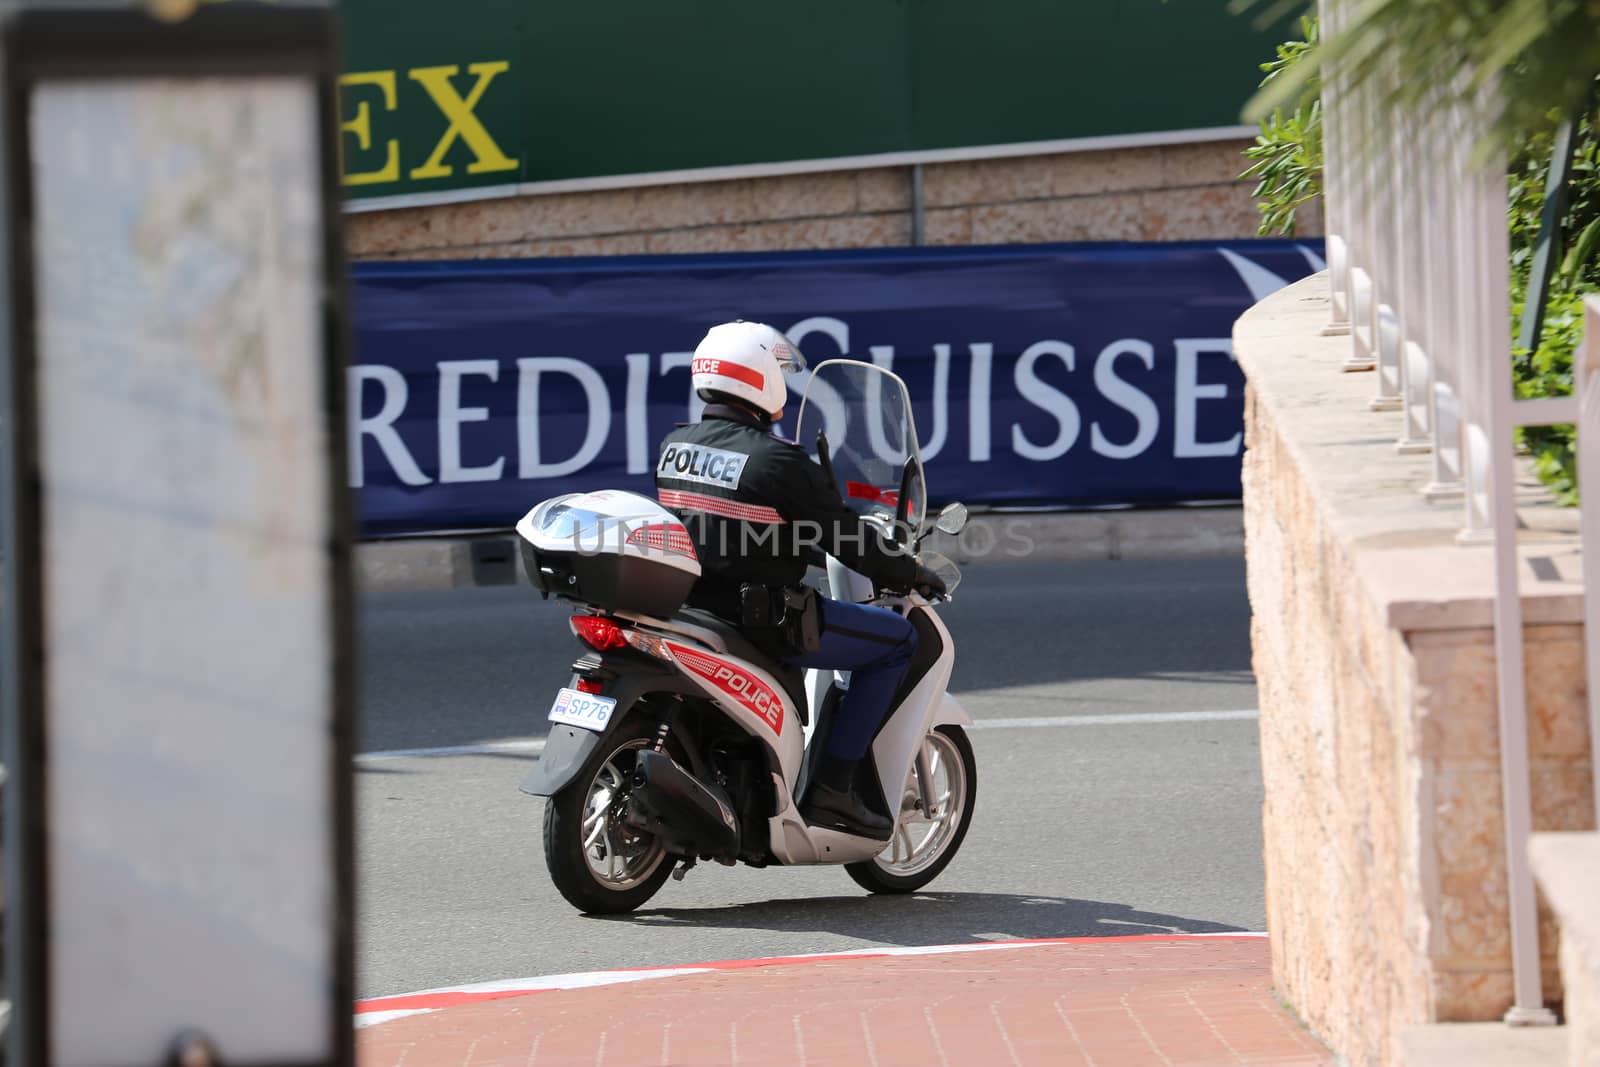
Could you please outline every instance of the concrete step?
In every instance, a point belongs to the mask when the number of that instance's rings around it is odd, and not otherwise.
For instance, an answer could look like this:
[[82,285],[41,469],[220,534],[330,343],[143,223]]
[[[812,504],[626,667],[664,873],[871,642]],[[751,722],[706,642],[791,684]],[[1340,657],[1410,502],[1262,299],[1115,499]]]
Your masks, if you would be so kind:
[[1600,833],[1547,833],[1533,835],[1529,849],[1535,876],[1559,924],[1561,935],[1560,957],[1568,1047],[1567,1063],[1574,1067],[1600,1065]]
[[1567,1035],[1565,1027],[1512,1027],[1500,1022],[1480,1023],[1444,1023],[1406,1027],[1401,1031],[1398,1067],[1539,1067],[1566,1063]]

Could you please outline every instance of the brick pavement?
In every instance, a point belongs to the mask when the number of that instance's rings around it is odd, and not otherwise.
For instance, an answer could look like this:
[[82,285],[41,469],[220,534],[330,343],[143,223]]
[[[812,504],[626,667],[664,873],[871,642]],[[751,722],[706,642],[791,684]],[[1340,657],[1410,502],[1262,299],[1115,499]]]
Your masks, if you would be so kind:
[[383,1023],[357,1033],[359,1067],[491,1067],[699,1065],[921,1065],[1012,1064],[1018,1067],[1087,1065],[1332,1064],[1335,1060],[1277,1001],[1271,990],[1268,945],[1264,938],[1136,938],[1030,945],[994,951],[887,957],[841,958],[721,971],[610,986],[545,992],[473,1003]]

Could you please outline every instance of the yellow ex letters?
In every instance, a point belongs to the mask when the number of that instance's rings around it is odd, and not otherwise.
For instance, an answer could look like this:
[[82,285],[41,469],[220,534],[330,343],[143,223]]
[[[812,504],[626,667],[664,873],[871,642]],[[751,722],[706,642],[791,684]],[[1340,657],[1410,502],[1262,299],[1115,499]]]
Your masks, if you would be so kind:
[[[459,65],[420,67],[404,71],[407,78],[418,85],[448,124],[421,165],[411,168],[406,176],[413,180],[448,178],[455,170],[443,160],[458,138],[474,156],[465,173],[472,175],[513,170],[520,164],[503,152],[475,112],[490,84],[510,67],[507,61],[471,63],[466,73],[474,79],[463,96],[455,80],[461,74]],[[399,138],[376,135],[373,127],[385,125],[380,115],[398,111],[398,70],[351,72],[340,77],[341,101],[340,143],[342,183],[349,186],[395,182],[401,180],[401,151]],[[377,149],[381,165],[362,164],[368,169],[350,170],[352,149],[368,160]]]

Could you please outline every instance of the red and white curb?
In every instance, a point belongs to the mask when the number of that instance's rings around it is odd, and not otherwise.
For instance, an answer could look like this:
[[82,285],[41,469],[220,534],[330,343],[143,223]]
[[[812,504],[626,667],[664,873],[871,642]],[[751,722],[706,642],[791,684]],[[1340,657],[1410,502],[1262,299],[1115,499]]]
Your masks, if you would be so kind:
[[586,972],[452,986],[356,1002],[355,1027],[359,1029],[409,1016],[429,1013],[447,1008],[550,991],[586,988],[682,976],[835,960],[943,954],[1021,949],[1050,945],[1206,939],[1265,939],[1265,932],[1226,932],[1194,934],[1161,934],[1021,940],[912,947],[884,947],[838,952],[720,961],[672,967],[657,967]]

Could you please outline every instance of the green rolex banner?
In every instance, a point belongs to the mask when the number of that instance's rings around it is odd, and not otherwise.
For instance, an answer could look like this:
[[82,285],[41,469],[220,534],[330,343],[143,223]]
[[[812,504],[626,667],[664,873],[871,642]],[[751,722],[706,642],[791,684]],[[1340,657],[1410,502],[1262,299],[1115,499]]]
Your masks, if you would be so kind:
[[667,173],[686,178],[895,163],[1040,151],[1243,135],[1237,116],[1282,29],[1229,14],[1225,0],[1130,0],[1093,4],[1035,0],[818,0],[798,8],[730,0],[609,0],[605,4],[547,0],[471,0],[467,3],[343,0],[347,56],[339,103],[342,179],[348,197],[374,206],[513,194],[524,187],[582,188]]

